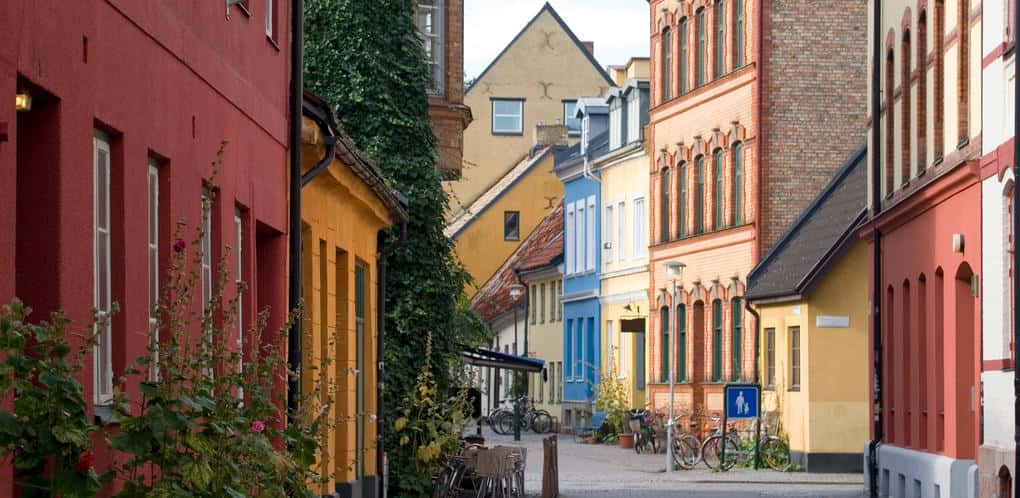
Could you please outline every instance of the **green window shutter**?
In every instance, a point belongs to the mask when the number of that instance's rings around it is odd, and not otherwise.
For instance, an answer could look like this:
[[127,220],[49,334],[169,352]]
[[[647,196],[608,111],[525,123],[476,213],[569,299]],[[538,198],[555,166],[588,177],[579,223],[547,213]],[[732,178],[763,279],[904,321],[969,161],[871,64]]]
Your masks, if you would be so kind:
[[679,227],[678,232],[680,237],[687,236],[686,227],[687,183],[687,163],[682,163],[679,169],[678,176],[679,189],[677,214]]
[[697,86],[702,86],[705,82],[706,48],[706,36],[705,11],[702,7],[696,14],[697,20],[696,32],[698,46],[697,47],[697,58],[696,79]]
[[669,337],[669,310],[666,306],[660,309],[660,317],[662,344],[661,345],[661,375],[660,380],[663,382],[668,382],[669,378],[669,370],[670,366],[669,361],[669,350],[670,346]]
[[365,302],[366,298],[365,291],[365,267],[358,263],[355,267],[355,310],[356,318],[363,320],[365,317]]
[[712,380],[718,382],[722,380],[722,305],[720,300],[713,301],[713,373]]
[[743,225],[744,187],[742,143],[738,143],[734,146],[733,153],[733,175],[734,181],[733,198],[734,196],[733,205],[734,212],[733,225]]
[[680,48],[679,59],[679,69],[678,74],[680,90],[679,91],[681,95],[685,94],[687,91],[688,61],[688,39],[687,18],[684,18],[679,25]]
[[723,153],[722,149],[716,149],[714,156],[714,169],[715,179],[713,207],[714,211],[713,230],[721,230],[724,226],[723,214],[724,210],[723,195]]
[[704,232],[704,184],[705,180],[704,175],[704,156],[699,156],[696,160],[695,202],[694,208],[695,224],[695,233],[700,234]]
[[743,0],[734,0],[735,17],[734,38],[734,67],[737,68],[744,66],[744,23]]
[[742,371],[742,300],[738,298],[731,301],[732,311],[732,380],[736,381],[740,380]]
[[669,214],[670,208],[670,173],[669,169],[663,169],[661,175],[661,183],[660,187],[661,193],[661,218],[660,241],[665,242],[670,241],[670,218]]
[[670,29],[666,28],[662,34],[662,41],[663,63],[662,72],[663,98],[663,102],[670,100],[672,98],[671,93],[672,52],[672,38]]
[[677,343],[677,373],[676,375],[677,381],[682,382],[686,381],[686,306],[682,304],[677,307],[677,328],[678,332]]
[[724,41],[724,32],[725,20],[724,3],[720,0],[716,0],[715,5],[716,32],[715,45],[716,57],[715,66],[715,77],[720,78],[723,73],[725,44]]
[[635,372],[636,389],[643,389],[646,387],[645,368],[645,332],[635,334],[634,362]]

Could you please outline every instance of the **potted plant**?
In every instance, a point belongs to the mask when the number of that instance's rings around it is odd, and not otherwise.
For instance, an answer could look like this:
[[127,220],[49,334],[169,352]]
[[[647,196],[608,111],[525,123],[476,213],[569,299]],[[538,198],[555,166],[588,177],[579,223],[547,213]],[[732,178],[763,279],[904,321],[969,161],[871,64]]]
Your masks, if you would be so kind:
[[628,419],[627,408],[630,404],[629,393],[626,385],[620,381],[615,369],[611,364],[609,371],[603,374],[596,403],[597,410],[607,412],[606,420],[602,431],[606,436],[603,441],[611,442],[618,439],[620,447],[629,449],[634,447],[634,435],[629,431],[626,423]]

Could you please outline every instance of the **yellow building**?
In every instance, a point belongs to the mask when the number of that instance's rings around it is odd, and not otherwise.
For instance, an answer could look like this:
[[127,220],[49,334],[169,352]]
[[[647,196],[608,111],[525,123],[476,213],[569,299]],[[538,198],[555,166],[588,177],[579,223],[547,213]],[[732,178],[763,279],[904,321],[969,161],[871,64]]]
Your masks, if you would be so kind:
[[478,287],[485,283],[531,232],[563,198],[563,185],[552,172],[556,154],[566,149],[563,145],[543,145],[548,144],[565,144],[566,128],[561,125],[538,126],[535,153],[517,164],[448,225],[444,233],[454,241],[456,255],[474,279],[474,284],[469,284],[468,294],[473,295]]
[[648,102],[649,88],[647,59],[633,59],[625,66],[609,68],[619,87],[610,90],[607,100],[609,111],[609,130],[605,140],[595,140],[592,165],[601,177],[603,266],[600,272],[600,297],[602,321],[602,354],[603,375],[607,375],[610,366],[629,391],[631,406],[637,408],[646,407],[647,359],[646,336],[649,305],[648,282],[648,189],[647,172],[649,165],[644,129],[648,121]]
[[[302,131],[304,176],[316,175],[302,190],[302,271],[304,310],[301,390],[308,394],[315,387],[319,375],[325,374],[335,382],[336,396],[332,414],[333,432],[327,435],[326,450],[319,460],[319,470],[329,481],[313,490],[320,495],[375,496],[375,489],[381,485],[377,463],[377,348],[379,337],[378,292],[379,278],[378,233],[394,224],[407,222],[407,214],[398,194],[388,185],[373,162],[367,159],[339,129],[326,103],[306,93]],[[320,171],[311,170],[327,156],[326,138],[329,134],[337,138],[331,163]],[[320,367],[324,356],[332,360],[326,369]]]
[[[454,219],[497,183],[528,154],[532,146],[530,132],[539,124],[567,124],[570,128],[570,144],[576,143],[580,133],[580,123],[572,118],[578,95],[603,95],[614,83],[594,58],[594,45],[590,42],[581,42],[551,6],[547,3],[474,81],[464,94],[464,103],[472,109],[475,124],[464,131],[464,166],[459,180],[444,183],[451,200],[448,219]],[[476,279],[482,283],[488,276]],[[497,263],[506,258],[506,253]]]
[[866,154],[863,148],[857,152],[748,276],[748,290],[745,297],[759,313],[759,372],[763,393],[763,412],[774,430],[778,422],[781,432],[788,437],[793,461],[810,472],[862,472],[863,452],[869,439],[868,270],[869,266],[867,246],[857,237],[857,229],[866,215]]

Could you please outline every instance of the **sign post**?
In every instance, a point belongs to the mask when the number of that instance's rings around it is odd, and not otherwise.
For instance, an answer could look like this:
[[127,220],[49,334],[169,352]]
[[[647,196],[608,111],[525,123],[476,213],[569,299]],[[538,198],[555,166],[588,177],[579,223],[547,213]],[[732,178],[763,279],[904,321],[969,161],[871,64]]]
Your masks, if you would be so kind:
[[749,419],[756,419],[754,435],[755,441],[754,446],[755,450],[755,469],[759,468],[759,445],[761,392],[758,384],[727,384],[724,388],[724,406],[722,428],[722,444],[721,461],[725,470],[725,461],[726,442],[729,436],[728,429],[728,419],[744,420]]

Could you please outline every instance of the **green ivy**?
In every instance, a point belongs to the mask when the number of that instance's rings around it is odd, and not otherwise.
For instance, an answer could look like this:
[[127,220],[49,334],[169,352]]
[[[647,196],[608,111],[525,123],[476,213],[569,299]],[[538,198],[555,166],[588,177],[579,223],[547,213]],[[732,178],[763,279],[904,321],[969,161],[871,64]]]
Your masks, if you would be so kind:
[[[460,358],[461,345],[477,345],[484,341],[484,326],[464,303],[463,294],[470,277],[453,255],[452,243],[443,233],[447,200],[436,165],[437,141],[430,126],[426,90],[430,83],[423,48],[414,23],[412,0],[307,0],[305,4],[305,86],[334,106],[344,130],[376,162],[389,182],[409,200],[408,238],[389,260],[386,287],[387,319],[384,380],[386,413],[397,414],[407,412],[414,397],[411,391],[427,361],[433,366],[432,381],[439,393],[453,393],[463,382]],[[390,484],[393,494],[404,496],[427,496],[431,476],[424,476],[410,460],[405,461],[391,424],[383,423],[384,446],[390,456]],[[432,335],[430,359],[425,357],[426,340]],[[392,243],[395,231],[388,238]]]

